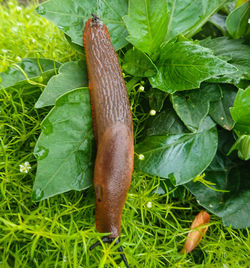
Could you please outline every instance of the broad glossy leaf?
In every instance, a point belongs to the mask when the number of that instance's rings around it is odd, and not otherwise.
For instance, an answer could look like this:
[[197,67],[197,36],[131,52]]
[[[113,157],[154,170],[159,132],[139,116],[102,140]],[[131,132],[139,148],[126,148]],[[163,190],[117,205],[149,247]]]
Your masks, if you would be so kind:
[[[225,153],[220,150],[218,150],[217,154],[210,166],[205,170],[206,175],[205,179],[216,184],[213,188],[220,190],[227,190],[230,192],[220,192],[210,189],[200,182],[190,182],[185,185],[196,197],[199,204],[216,215],[222,218],[223,222],[226,226],[230,225],[235,228],[241,228],[250,227],[250,216],[249,212],[250,206],[250,185],[249,174],[250,162],[243,161],[235,159],[232,161]],[[228,138],[224,135],[220,137],[219,143],[220,142]],[[231,146],[233,142],[231,139]]]
[[244,40],[234,40],[227,37],[218,37],[220,38],[211,39],[209,38],[201,41],[199,45],[209,48],[213,51],[216,56],[226,58],[228,62],[236,67],[238,71],[229,75],[224,77],[221,81],[227,82],[228,83],[232,83],[237,82],[241,79],[250,79],[250,48],[248,45],[244,44]]
[[10,87],[23,85],[31,81],[40,80],[37,82],[42,83],[48,80],[52,75],[56,74],[56,70],[61,64],[57,62],[49,59],[39,58],[41,59],[31,58],[27,58],[19,62],[12,65],[7,71],[0,73],[0,89],[6,88]]
[[130,74],[136,77],[147,77],[155,75],[157,71],[155,65],[147,55],[137,49],[134,49],[134,48],[127,51],[124,57],[123,64],[122,66],[125,71]]
[[38,201],[70,190],[81,190],[87,188],[92,184],[93,158],[94,153],[93,146],[94,142],[92,128],[92,121],[90,105],[90,100],[88,88],[81,88],[69,92],[60,97],[56,102],[55,106],[42,122],[42,132],[37,142],[34,153],[38,161],[37,173],[33,189],[33,199]]
[[236,123],[234,128],[238,134],[250,134],[250,85],[248,88],[244,90],[240,89],[239,90],[236,96],[233,107],[229,109],[233,118]]
[[250,26],[248,21],[250,17],[250,3],[248,0],[247,2],[237,8],[230,13],[227,18],[226,23],[226,24],[228,31],[233,38],[236,39],[237,39],[244,36],[248,34],[250,34]]
[[129,33],[127,40],[131,43],[137,48],[146,53],[150,55],[157,53],[160,46],[164,39],[166,31],[168,18],[167,7],[167,1],[163,0],[154,1],[150,0],[129,0],[129,6],[128,15],[123,18],[125,22]]
[[177,92],[170,96],[173,104],[173,107],[179,117],[190,131],[194,132],[198,130],[201,124],[204,119],[208,114],[210,105],[210,101],[220,100],[221,94],[220,88],[218,84],[204,84],[198,89],[190,90],[181,92]]
[[62,65],[59,69],[59,73],[51,78],[48,83],[35,105],[36,108],[39,108],[47,106],[54,105],[56,101],[56,99],[65,93],[73,89],[84,87],[88,87],[88,79],[86,66],[83,61],[76,61],[74,62],[68,62]]
[[193,36],[208,20],[217,10],[227,2],[226,0],[211,0],[207,1],[203,0],[204,1],[196,0],[175,0],[171,1],[168,1],[169,19],[167,30],[165,37],[165,41],[170,41],[180,34],[187,35],[185,36],[189,37]]
[[227,130],[231,130],[234,126],[234,121],[231,116],[229,108],[232,107],[236,96],[236,89],[233,85],[225,84],[221,84],[220,86],[222,90],[223,97],[220,100],[213,102],[210,103],[210,107],[209,114],[213,119],[216,123],[220,125]]
[[151,88],[150,89],[148,93],[149,104],[150,108],[158,112],[160,112],[168,95],[168,94],[164,92],[157,89]]
[[164,110],[156,115],[156,116],[152,117],[148,120],[146,125],[145,134],[148,136],[152,136],[156,135],[158,136],[170,134],[180,134],[187,133],[188,131],[184,124],[181,121],[174,110],[173,109],[170,104],[166,107],[164,107]]
[[109,31],[112,43],[116,50],[117,50],[123,47],[127,44],[126,38],[127,34],[127,31],[122,19],[123,16],[127,14],[128,5],[126,0],[75,0],[67,1],[69,0],[50,0],[43,3],[37,7],[37,13],[54,22],[58,27],[60,29],[71,38],[72,42],[77,44],[83,47],[83,37],[84,27],[86,22],[91,16],[92,13],[100,17],[107,26]]
[[152,86],[172,94],[173,92],[192,89],[199,87],[201,82],[215,76],[232,73],[238,70],[233,66],[213,55],[212,51],[193,42],[183,41],[184,42],[170,43],[164,45],[161,49],[160,58],[157,64],[158,72],[156,76],[150,77],[150,82]]
[[195,133],[186,133],[173,135],[151,136],[146,137],[144,140],[135,146],[136,153],[145,155],[143,160],[135,159],[135,169],[154,175],[166,178],[174,178],[177,186],[178,185],[186,183],[206,169],[213,159],[217,149],[217,132],[212,120],[208,117],[203,123],[199,131]]

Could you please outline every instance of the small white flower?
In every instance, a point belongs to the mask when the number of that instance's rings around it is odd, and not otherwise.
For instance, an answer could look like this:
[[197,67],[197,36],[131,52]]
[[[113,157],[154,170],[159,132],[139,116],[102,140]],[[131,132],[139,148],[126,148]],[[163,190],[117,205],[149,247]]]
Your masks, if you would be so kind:
[[147,204],[148,209],[149,208],[152,208],[152,202],[149,201]]
[[22,60],[21,57],[17,56],[16,59],[17,61],[21,61]]
[[144,86],[141,85],[138,90],[139,92],[143,92],[144,90]]
[[19,6],[16,7],[17,12],[19,12],[23,9]]
[[31,166],[29,162],[24,162],[23,164],[19,165],[20,169],[20,172],[23,173],[28,173],[31,168]]
[[156,111],[152,109],[152,111],[151,109],[149,114],[152,116],[155,116],[156,115]]
[[9,50],[3,49],[2,48],[2,53],[7,53],[8,51]]
[[32,43],[35,43],[37,41],[33,38],[31,39]]
[[31,16],[27,14],[26,17],[27,18],[29,19],[30,17]]
[[144,155],[143,154],[139,154],[138,158],[140,159],[138,160],[144,160]]
[[209,204],[209,207],[212,208],[214,206],[211,204]]

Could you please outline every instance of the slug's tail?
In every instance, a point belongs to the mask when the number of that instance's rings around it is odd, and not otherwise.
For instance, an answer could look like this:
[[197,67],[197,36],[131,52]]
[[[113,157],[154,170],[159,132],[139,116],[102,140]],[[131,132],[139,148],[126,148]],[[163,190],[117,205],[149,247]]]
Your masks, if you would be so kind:
[[[127,268],[131,268],[130,267],[129,265],[126,257],[121,246],[118,249],[119,252],[121,252],[121,257],[125,264]],[[102,237],[102,239],[101,239],[103,243],[112,243],[115,239],[116,238],[112,238],[105,236],[106,237]],[[92,245],[89,249],[92,250],[96,247],[102,244],[100,243],[102,242],[98,241],[96,243]],[[120,244],[120,239],[118,238],[115,243],[117,245],[119,242]]]

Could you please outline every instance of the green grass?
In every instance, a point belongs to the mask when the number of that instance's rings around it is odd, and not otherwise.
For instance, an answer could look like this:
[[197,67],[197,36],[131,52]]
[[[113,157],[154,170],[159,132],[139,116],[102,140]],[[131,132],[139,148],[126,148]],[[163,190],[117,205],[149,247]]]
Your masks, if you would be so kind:
[[[43,88],[34,88],[30,91],[21,88],[0,91],[0,268],[16,267],[125,267],[120,259],[117,246],[105,245],[89,252],[89,246],[102,236],[95,230],[94,213],[95,196],[93,188],[80,192],[71,191],[38,203],[32,202],[31,195],[36,169],[36,161],[32,152],[40,131],[40,123],[49,109],[34,110],[34,105]],[[161,196],[152,192],[159,187],[160,177],[149,177],[142,173],[134,172],[132,183],[123,214],[122,223],[122,244],[131,267],[189,267],[250,267],[248,260],[250,249],[250,235],[248,230],[235,230],[224,226],[219,218],[212,215],[210,225],[207,233],[196,250],[186,256],[179,254],[194,216],[202,209],[189,192],[183,201],[174,198],[170,191]],[[26,57],[45,57],[54,59],[60,62],[78,59],[80,55],[70,48],[61,32],[51,23],[35,14],[34,9],[36,2],[20,10],[16,1],[12,1],[7,5],[0,2],[0,71],[4,71],[14,62]],[[32,168],[28,174],[20,173],[18,166],[26,161],[30,162]],[[138,94],[131,90],[131,101],[135,110],[137,108]],[[136,135],[140,135],[140,120],[135,117]],[[148,207],[148,202],[152,202],[152,208]],[[142,118],[148,117],[142,113]]]

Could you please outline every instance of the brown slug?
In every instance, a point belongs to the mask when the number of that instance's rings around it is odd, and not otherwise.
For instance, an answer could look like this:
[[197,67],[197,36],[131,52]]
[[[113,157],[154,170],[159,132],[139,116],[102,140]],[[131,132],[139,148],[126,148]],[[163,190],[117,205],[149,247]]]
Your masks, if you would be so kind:
[[120,235],[122,212],[130,185],[133,169],[134,148],[133,137],[133,126],[132,115],[127,91],[116,52],[111,42],[107,27],[103,23],[97,16],[91,15],[94,17],[86,21],[83,39],[89,80],[89,87],[91,103],[93,126],[97,148],[97,154],[95,162],[94,175],[94,184],[96,195],[96,203],[95,220],[97,230],[102,233],[111,233],[104,242],[112,241]]

